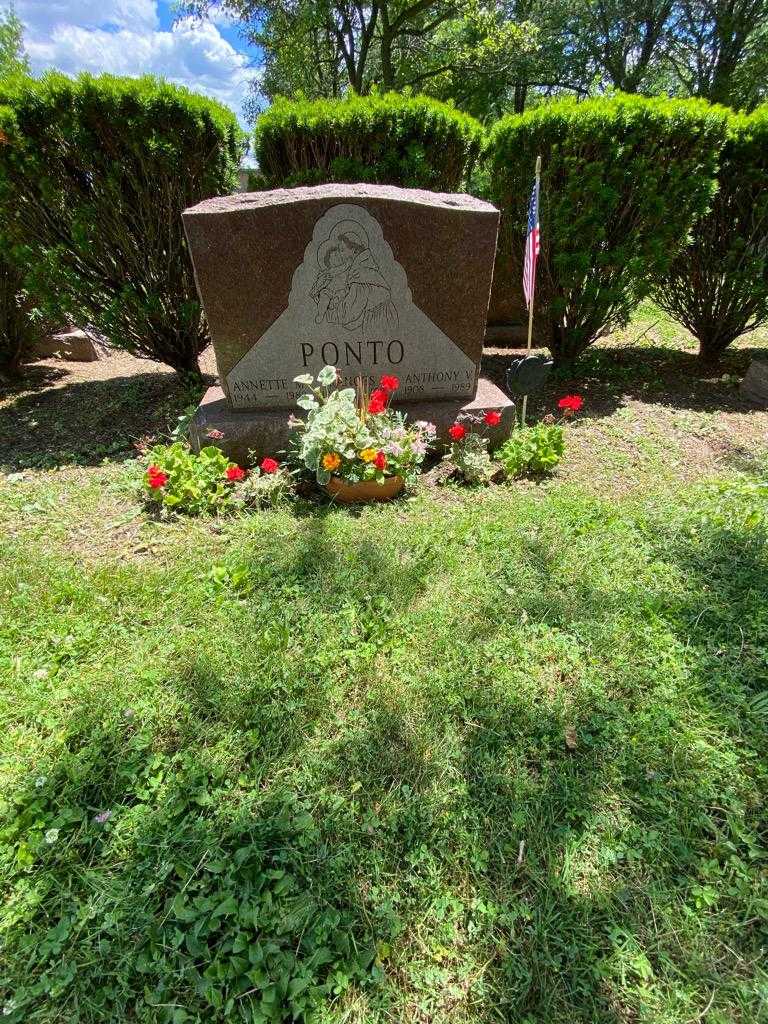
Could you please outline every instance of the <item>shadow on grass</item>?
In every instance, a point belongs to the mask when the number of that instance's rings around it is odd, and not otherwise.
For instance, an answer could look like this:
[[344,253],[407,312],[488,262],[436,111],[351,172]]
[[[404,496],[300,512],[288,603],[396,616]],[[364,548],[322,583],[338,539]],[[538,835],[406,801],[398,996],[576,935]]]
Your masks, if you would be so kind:
[[[391,664],[392,683],[346,709],[329,703],[332,683],[351,674],[350,685],[368,686],[395,615],[413,611],[442,568],[426,549],[405,570],[361,537],[340,555],[320,520],[286,551],[245,551],[225,584],[241,594],[243,626],[264,635],[261,651],[229,678],[201,657],[158,684],[156,700],[185,700],[171,744],[137,721],[83,709],[60,757],[38,768],[49,782],[19,795],[6,835],[34,858],[15,880],[18,911],[6,936],[6,971],[22,981],[5,992],[10,1022],[53,1020],[44,1010],[54,992],[57,1020],[287,1021],[329,1004],[322,1019],[370,1022],[529,1021],[533,1024],[624,1024],[641,1019],[645,998],[660,1003],[666,1019],[693,1020],[713,989],[724,1020],[737,1017],[733,986],[751,981],[743,963],[759,963],[759,934],[740,911],[730,932],[688,895],[722,856],[730,891],[738,878],[723,838],[707,830],[714,794],[695,772],[699,738],[679,727],[680,706],[653,692],[665,728],[649,730],[633,695],[564,690],[559,704],[495,683],[468,644],[453,655],[465,659],[461,684],[410,689]],[[719,707],[746,676],[743,624],[758,650],[768,592],[764,554],[725,531],[659,539],[657,552],[689,576],[691,599],[676,597],[655,608],[681,646],[712,744]],[[619,605],[640,622],[648,609],[641,594],[622,595],[620,580],[608,594],[582,590],[555,610],[556,627],[586,639]],[[559,591],[545,550],[530,549],[535,571],[522,600],[532,622]],[[473,648],[506,630],[503,612],[489,606]],[[760,811],[752,806],[741,836],[728,833],[739,854]],[[308,631],[321,613],[334,642]],[[722,792],[716,803],[739,811],[734,793]],[[576,730],[576,749],[564,744],[564,726]],[[740,746],[751,741],[736,720],[732,727]],[[114,808],[114,819],[99,825],[93,815]],[[60,827],[62,838],[47,845],[43,834]],[[369,645],[361,664],[345,653]],[[383,601],[368,618],[372,593]]]
[[0,407],[0,465],[10,471],[68,465],[98,465],[107,457],[113,460],[123,460],[136,455],[133,446],[137,440],[168,430],[184,409],[198,400],[202,390],[194,391],[175,374],[152,372],[52,386],[64,376],[65,371],[47,367],[32,367],[23,389],[7,390],[0,397],[12,398]]
[[15,395],[19,395],[33,391],[38,391],[55,383],[68,375],[67,369],[43,363],[24,365],[22,373],[17,376],[9,378],[0,377],[0,400],[4,400]]
[[[590,348],[582,356],[572,377],[554,373],[544,391],[528,399],[533,419],[554,411],[557,399],[573,391],[583,394],[586,399],[585,416],[595,418],[611,415],[629,399],[699,412],[757,412],[756,408],[739,395],[738,382],[745,374],[752,358],[768,358],[768,349],[728,349],[716,371],[703,367],[694,354],[669,347],[650,345],[621,347]],[[503,388],[507,368],[517,352],[508,354],[494,348],[483,355],[482,372]]]

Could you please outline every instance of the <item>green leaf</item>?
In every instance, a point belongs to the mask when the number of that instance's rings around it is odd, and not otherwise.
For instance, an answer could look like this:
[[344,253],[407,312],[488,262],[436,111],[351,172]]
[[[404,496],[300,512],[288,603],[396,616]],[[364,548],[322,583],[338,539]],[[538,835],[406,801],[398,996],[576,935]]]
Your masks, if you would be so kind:
[[213,917],[217,917],[228,916],[237,912],[238,905],[234,897],[230,896],[221,902],[213,911]]

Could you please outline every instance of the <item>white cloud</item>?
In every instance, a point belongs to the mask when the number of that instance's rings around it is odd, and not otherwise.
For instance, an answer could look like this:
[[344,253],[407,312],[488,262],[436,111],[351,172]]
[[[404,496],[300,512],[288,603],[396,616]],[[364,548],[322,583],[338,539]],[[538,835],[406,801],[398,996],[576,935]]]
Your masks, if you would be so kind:
[[153,31],[159,24],[156,0],[16,0],[15,9],[17,14],[32,33],[48,32],[58,25],[74,25],[84,28],[127,28],[136,31]]
[[159,31],[155,0],[104,0],[100,3],[62,0],[22,0],[15,9],[25,26],[25,46],[36,74],[53,67],[70,75],[82,71],[133,76],[152,73],[220,100],[241,117],[249,79],[253,76],[246,55],[236,50],[211,22],[180,21],[169,31]]

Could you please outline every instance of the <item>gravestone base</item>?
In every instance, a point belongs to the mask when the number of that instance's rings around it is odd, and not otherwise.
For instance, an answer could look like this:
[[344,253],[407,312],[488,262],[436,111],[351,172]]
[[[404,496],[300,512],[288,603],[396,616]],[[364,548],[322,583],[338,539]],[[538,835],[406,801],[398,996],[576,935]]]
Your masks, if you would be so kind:
[[[243,466],[267,456],[277,457],[287,448],[292,432],[288,426],[289,417],[299,411],[294,409],[238,411],[231,409],[220,386],[209,388],[201,402],[190,425],[190,437],[193,449],[198,451],[207,445],[216,445],[233,461]],[[409,421],[428,420],[436,425],[440,441],[448,441],[447,430],[461,413],[479,413],[491,409],[501,411],[502,421],[497,427],[488,429],[492,447],[496,447],[510,436],[515,423],[515,404],[500,388],[485,378],[480,378],[474,399],[440,399],[404,404],[394,403],[394,407],[407,412]],[[223,433],[223,438],[208,436],[211,431]]]

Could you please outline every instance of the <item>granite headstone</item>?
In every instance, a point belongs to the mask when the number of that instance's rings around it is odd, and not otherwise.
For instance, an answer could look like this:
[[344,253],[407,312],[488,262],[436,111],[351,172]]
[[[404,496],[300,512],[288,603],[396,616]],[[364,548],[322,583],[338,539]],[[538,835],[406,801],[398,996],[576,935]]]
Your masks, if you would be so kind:
[[[198,446],[209,431],[240,434],[239,453],[247,441],[255,452],[272,451],[286,439],[287,416],[301,390],[293,382],[293,377],[334,364],[347,384],[360,377],[374,387],[383,373],[398,375],[397,404],[414,404],[427,413],[431,403],[448,402],[431,417],[440,422],[453,416],[476,397],[498,227],[498,212],[492,205],[466,195],[442,194],[384,186],[336,184],[211,198],[189,209],[183,215],[199,292],[210,327],[221,385],[206,395],[192,428]],[[511,414],[510,401],[496,388],[487,404]],[[233,458],[235,449],[220,442]],[[484,381],[484,393],[495,387]]]

